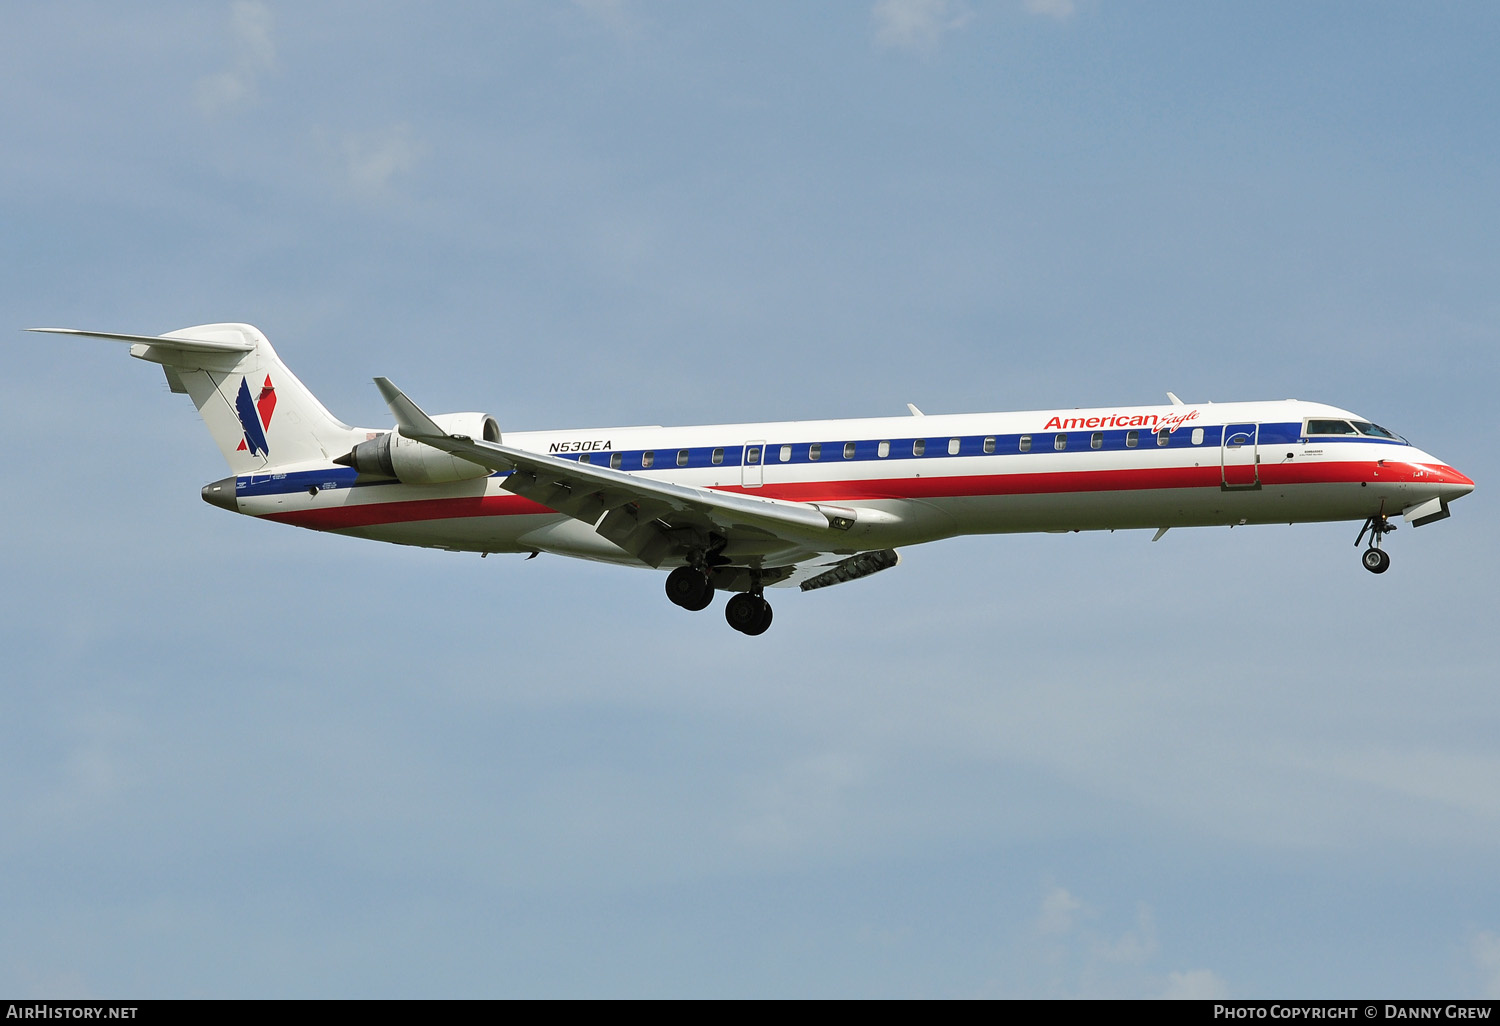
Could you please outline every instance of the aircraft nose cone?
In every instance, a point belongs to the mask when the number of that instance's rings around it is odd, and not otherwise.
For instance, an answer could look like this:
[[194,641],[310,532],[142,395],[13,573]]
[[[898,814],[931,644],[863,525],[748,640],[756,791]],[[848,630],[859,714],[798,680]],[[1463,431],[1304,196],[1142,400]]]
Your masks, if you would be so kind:
[[1472,479],[1452,468],[1446,466],[1442,468],[1444,472],[1444,484],[1448,486],[1450,490],[1449,494],[1453,499],[1468,494],[1474,490],[1475,485]]

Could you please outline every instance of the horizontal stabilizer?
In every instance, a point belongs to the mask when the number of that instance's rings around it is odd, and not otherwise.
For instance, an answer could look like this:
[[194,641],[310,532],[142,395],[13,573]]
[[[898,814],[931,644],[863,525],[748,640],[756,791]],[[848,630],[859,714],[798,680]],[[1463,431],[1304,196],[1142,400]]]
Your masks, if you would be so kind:
[[31,328],[26,330],[34,332],[51,333],[123,341],[154,346],[164,349],[196,353],[240,353],[252,351],[255,347],[254,342],[242,341],[238,342],[102,332],[65,328]]

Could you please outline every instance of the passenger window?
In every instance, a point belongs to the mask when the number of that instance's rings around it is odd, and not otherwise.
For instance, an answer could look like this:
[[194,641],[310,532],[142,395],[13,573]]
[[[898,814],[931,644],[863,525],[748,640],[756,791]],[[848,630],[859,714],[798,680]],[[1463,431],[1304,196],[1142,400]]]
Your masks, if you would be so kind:
[[949,455],[955,455],[959,454],[961,441],[959,438],[950,438],[947,451]]
[[856,443],[852,442],[848,442],[844,445],[843,452],[843,457],[846,459],[853,459],[856,452]]
[[760,463],[760,447],[752,446],[746,452],[745,462],[752,465]]
[[1091,448],[1096,450],[1102,448],[1103,437],[1102,432],[1094,432],[1091,436]]
[[809,460],[814,461],[820,460],[821,456],[821,443],[812,443],[809,447]]
[[1157,442],[1158,446],[1164,447],[1168,445],[1170,440],[1170,430],[1165,428],[1157,432]]
[[888,457],[890,450],[890,445],[889,441],[880,441],[878,444],[877,453],[880,458],[884,458]]
[[1139,439],[1139,431],[1135,430],[1129,430],[1126,436],[1126,447],[1132,448],[1138,447]]
[[722,447],[713,449],[711,456],[711,463],[714,465],[720,465],[723,463],[725,450]]
[[912,451],[914,456],[920,457],[925,454],[925,439],[915,439],[913,442],[913,446]]
[[591,453],[581,453],[578,458],[578,462],[582,464],[587,464],[591,463]]
[[779,458],[781,462],[789,462],[791,458],[792,446],[788,444],[781,446],[779,452]]
[[683,449],[678,451],[676,461],[678,467],[684,467],[688,466],[689,460],[689,449]]
[[1204,438],[1204,429],[1200,427],[1193,429],[1191,439],[1192,445],[1202,445]]
[[1019,439],[1019,451],[1023,453],[1031,451],[1032,445],[1032,439],[1030,435],[1021,435]]
[[641,456],[641,465],[643,469],[648,469],[652,467],[654,463],[654,451],[644,451]]
[[1054,447],[1056,451],[1065,451],[1067,447],[1067,434],[1060,433],[1055,436],[1054,443]]
[[993,454],[996,450],[996,438],[993,436],[986,436],[983,441],[983,452],[986,454]]
[[611,469],[620,469],[622,465],[622,454],[616,453],[611,454],[609,465]]

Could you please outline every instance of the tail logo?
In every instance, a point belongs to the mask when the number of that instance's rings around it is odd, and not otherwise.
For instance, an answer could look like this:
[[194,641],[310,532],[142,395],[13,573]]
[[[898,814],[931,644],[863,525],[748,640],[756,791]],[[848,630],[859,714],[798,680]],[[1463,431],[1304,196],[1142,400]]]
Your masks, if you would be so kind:
[[243,378],[235,402],[235,409],[245,435],[236,451],[247,451],[253,456],[268,456],[269,452],[265,432],[269,427],[276,403],[275,389],[268,374],[257,398],[252,399],[247,377]]

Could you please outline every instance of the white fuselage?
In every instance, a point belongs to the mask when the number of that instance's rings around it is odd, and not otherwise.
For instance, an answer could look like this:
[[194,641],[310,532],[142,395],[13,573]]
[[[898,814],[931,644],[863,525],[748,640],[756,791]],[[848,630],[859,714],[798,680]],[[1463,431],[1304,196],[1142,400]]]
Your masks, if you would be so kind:
[[[745,495],[858,510],[856,520],[832,549],[825,540],[737,537],[723,553],[734,562],[771,566],[802,560],[811,554],[893,548],[960,534],[1198,526],[1350,520],[1396,514],[1437,498],[1444,503],[1473,489],[1469,478],[1399,438],[1356,433],[1323,436],[1307,429],[1312,422],[1365,423],[1349,412],[1321,404],[1285,401],[678,427],[632,427],[504,434],[506,446],[606,466],[630,474]],[[383,541],[479,552],[542,551],[633,565],[642,562],[583,523],[506,490],[500,474],[447,484],[413,485],[370,477],[331,463],[308,463],[236,477],[236,509],[248,515]]]

